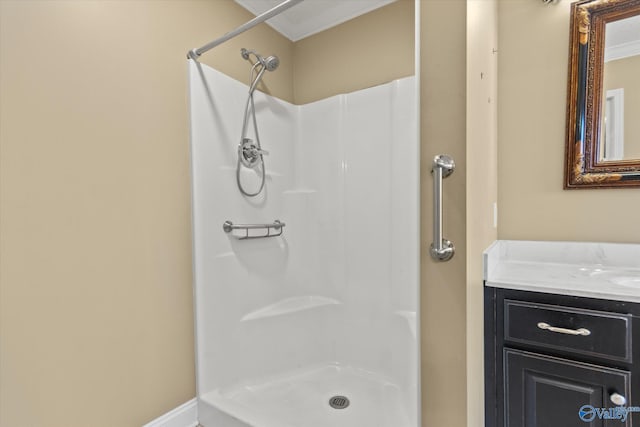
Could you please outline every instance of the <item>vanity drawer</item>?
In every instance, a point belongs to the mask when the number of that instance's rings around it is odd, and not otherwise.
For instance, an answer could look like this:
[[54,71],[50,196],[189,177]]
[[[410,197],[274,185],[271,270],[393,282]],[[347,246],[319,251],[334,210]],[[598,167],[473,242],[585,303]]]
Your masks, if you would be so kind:
[[632,316],[628,315],[553,305],[541,304],[504,299],[504,342],[509,342],[559,350],[576,354],[627,362],[631,362],[632,355],[631,338]]

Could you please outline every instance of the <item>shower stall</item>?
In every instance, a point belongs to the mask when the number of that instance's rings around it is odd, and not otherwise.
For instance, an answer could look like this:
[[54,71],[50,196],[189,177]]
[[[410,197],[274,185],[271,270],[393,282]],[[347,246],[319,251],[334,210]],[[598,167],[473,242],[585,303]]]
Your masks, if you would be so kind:
[[201,426],[210,427],[420,427],[419,238],[419,188],[418,83],[415,76],[297,106],[255,90],[258,80],[277,72],[277,56],[266,57],[244,48],[239,54],[247,60],[248,86],[197,61],[202,51],[189,52],[194,263],[198,414]]

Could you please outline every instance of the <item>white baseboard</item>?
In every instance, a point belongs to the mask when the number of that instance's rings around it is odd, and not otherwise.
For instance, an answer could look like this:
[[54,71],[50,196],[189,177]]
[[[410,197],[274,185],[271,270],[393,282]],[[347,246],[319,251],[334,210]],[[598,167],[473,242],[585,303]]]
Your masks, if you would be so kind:
[[197,401],[196,397],[154,420],[141,427],[198,427]]

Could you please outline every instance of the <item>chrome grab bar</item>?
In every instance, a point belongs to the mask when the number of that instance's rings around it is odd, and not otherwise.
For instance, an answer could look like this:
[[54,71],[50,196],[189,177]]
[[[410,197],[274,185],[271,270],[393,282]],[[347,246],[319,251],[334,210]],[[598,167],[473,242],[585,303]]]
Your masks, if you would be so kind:
[[543,330],[547,330],[553,332],[571,335],[582,336],[589,336],[591,333],[591,331],[585,328],[581,328],[576,330],[557,327],[552,326],[547,323],[543,322],[538,322],[537,327]]
[[[228,220],[223,223],[223,229],[225,233],[230,233],[234,230],[244,230],[245,232],[244,236],[233,235],[239,240],[253,239],[275,237],[282,235],[285,223],[277,220],[270,224],[235,224]],[[266,234],[256,235],[249,235],[249,231],[254,229],[266,229]],[[275,230],[275,232],[271,234],[271,230]]]
[[434,197],[434,204],[433,242],[430,248],[430,252],[433,259],[439,261],[448,261],[453,257],[455,250],[454,245],[448,240],[443,237],[442,190],[442,180],[452,174],[455,168],[455,164],[452,158],[446,155],[439,155],[434,158],[432,166],[432,172],[434,179],[434,185],[433,189]]

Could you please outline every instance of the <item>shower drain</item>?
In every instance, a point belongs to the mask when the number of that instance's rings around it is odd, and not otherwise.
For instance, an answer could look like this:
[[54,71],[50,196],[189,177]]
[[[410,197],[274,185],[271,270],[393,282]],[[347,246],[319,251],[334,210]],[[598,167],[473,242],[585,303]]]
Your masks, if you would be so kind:
[[330,406],[335,409],[344,409],[348,407],[350,403],[349,399],[347,397],[338,395],[330,398],[329,403]]

